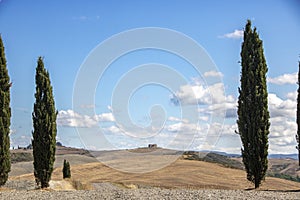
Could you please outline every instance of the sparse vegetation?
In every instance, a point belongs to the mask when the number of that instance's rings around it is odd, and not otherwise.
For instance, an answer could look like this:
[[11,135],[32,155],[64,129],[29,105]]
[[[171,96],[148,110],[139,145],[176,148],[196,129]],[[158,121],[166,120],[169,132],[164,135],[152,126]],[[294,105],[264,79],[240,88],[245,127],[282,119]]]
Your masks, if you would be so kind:
[[6,64],[6,60],[5,56],[4,47],[1,36],[0,37],[0,186],[4,185],[6,182],[8,178],[8,174],[10,171],[11,167],[10,158],[10,154],[9,150],[10,146],[10,136],[9,138],[10,130],[11,111],[10,104],[10,89],[11,85]]
[[32,133],[33,137],[32,146],[33,144],[34,170],[34,174],[36,181],[37,185],[39,185],[43,188],[49,187],[49,183],[53,169],[53,165],[55,160],[56,140],[56,131],[57,133],[56,122],[57,112],[55,106],[53,95],[52,88],[48,71],[44,67],[43,58],[39,57],[37,62],[36,73],[36,90],[35,97],[34,110],[32,114],[33,122],[33,129],[34,129]]
[[300,182],[300,177],[298,176],[295,177],[287,174],[279,173],[268,173],[267,175],[270,177],[274,177],[283,179],[297,182]]
[[235,169],[244,169],[244,167],[241,162],[234,160],[229,157],[222,155],[214,153],[209,153],[202,155],[202,153],[193,151],[186,151],[188,152],[184,152],[183,157],[184,159],[189,160],[194,160],[203,161],[207,162],[220,164],[224,166],[225,167],[227,167]]
[[263,50],[263,44],[258,35],[256,28],[252,29],[250,20],[248,20],[244,32],[244,41],[242,45],[241,58],[242,71],[241,74],[241,87],[239,88],[238,109],[238,118],[237,122],[238,126],[238,135],[239,133],[243,145],[242,152],[243,161],[247,174],[247,179],[255,184],[255,188],[259,187],[266,174],[268,167],[268,137],[270,124],[269,119],[270,118],[268,108],[268,97],[266,81],[267,66]]
[[33,161],[33,156],[31,152],[12,152],[11,155],[11,163],[23,162],[32,161]]
[[74,188],[74,189],[79,190],[91,190],[92,188],[92,186],[88,183],[84,183],[78,180],[72,179],[71,178],[71,183]]

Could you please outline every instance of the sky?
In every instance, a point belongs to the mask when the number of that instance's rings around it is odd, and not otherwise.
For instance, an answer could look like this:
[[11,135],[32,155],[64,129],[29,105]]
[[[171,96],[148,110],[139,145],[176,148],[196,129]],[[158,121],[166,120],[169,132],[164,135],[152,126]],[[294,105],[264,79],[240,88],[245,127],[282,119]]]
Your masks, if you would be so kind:
[[240,84],[240,54],[243,37],[243,29],[248,19],[252,20],[252,25],[256,27],[263,44],[268,67],[268,95],[270,116],[269,153],[297,153],[295,136],[297,128],[295,123],[298,62],[300,51],[300,3],[296,0],[239,1],[235,0],[221,1],[172,0],[160,1],[118,1],[74,0],[32,1],[0,0],[0,32],[4,44],[8,70],[13,85],[11,91],[12,122],[11,127],[11,147],[26,146],[31,142],[32,132],[32,110],[34,102],[35,84],[35,71],[38,57],[42,56],[46,67],[50,74],[58,114],[57,119],[57,140],[68,146],[92,149],[126,149],[146,146],[150,143],[155,143],[162,147],[176,149],[221,151],[229,153],[240,153],[241,143],[237,134],[236,115],[238,88]]

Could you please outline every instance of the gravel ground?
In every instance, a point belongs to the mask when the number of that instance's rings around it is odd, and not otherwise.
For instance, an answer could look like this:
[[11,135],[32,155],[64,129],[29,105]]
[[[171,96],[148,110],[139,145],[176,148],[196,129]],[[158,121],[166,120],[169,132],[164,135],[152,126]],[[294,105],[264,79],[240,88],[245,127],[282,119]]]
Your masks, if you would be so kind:
[[13,190],[10,191],[0,191],[0,199],[18,200],[29,199],[39,199],[44,200],[53,199],[57,200],[62,199],[68,199],[72,200],[83,199],[104,199],[108,200],[119,199],[153,200],[160,199],[170,200],[177,199],[222,199],[245,199],[249,200],[272,199],[300,199],[300,192],[283,192],[261,191],[224,190],[191,190],[163,189],[150,187],[138,189],[126,189],[107,183],[95,184],[95,190],[85,191],[87,190],[69,191],[59,191],[37,190],[33,190],[34,183],[18,181],[20,182],[9,181],[5,186]]

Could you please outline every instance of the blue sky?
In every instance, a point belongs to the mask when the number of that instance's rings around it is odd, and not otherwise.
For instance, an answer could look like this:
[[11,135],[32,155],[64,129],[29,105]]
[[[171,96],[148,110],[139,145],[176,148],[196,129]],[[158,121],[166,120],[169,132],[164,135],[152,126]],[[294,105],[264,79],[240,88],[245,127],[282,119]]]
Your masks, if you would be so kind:
[[[265,55],[269,69],[268,74],[269,106],[271,117],[270,153],[295,153],[295,139],[296,127],[295,120],[296,98],[296,75],[300,51],[300,25],[299,2],[295,0],[285,1],[281,0],[271,1],[176,1],[96,1],[70,0],[38,1],[28,0],[24,1],[2,0],[0,4],[0,32],[4,43],[9,73],[13,84],[11,92],[13,115],[11,129],[12,146],[25,146],[30,143],[32,127],[31,114],[34,101],[35,84],[34,80],[36,63],[38,56],[43,56],[45,65],[50,72],[58,114],[58,140],[67,146],[86,147],[92,149],[115,148],[130,148],[145,146],[149,143],[156,143],[160,146],[175,148],[185,148],[199,150],[209,149],[236,153],[240,152],[240,139],[234,132],[236,128],[236,102],[240,76],[240,52],[242,40],[242,31],[247,19],[251,19],[253,24],[257,28],[264,45]],[[73,93],[80,70],[92,51],[100,44],[114,35],[125,31],[146,27],[156,27],[176,31],[189,37],[201,45],[208,54],[216,67],[206,73],[199,73],[185,60],[169,52],[153,49],[145,49],[134,51],[122,56],[113,62],[97,82],[93,104],[82,104],[80,109],[73,107]],[[112,105],[112,96],[120,81],[129,74],[130,70],[149,63],[165,65],[178,72],[186,82],[172,91],[158,84],[149,84],[132,91],[131,99],[127,99],[130,118],[140,131],[156,121],[164,120],[163,129],[154,136],[122,132],[122,127],[115,121],[118,113]],[[184,109],[189,112],[198,111],[199,123],[183,118]],[[212,136],[213,142],[209,143],[207,136]],[[143,74],[144,78],[157,75]],[[180,104],[174,105],[174,96]],[[151,108],[155,104],[154,108],[151,122]],[[217,114],[220,119],[211,120]],[[210,77],[218,82],[209,82]],[[188,93],[193,90],[196,94]],[[113,49],[106,50],[113,53]],[[87,83],[90,77],[86,77]]]

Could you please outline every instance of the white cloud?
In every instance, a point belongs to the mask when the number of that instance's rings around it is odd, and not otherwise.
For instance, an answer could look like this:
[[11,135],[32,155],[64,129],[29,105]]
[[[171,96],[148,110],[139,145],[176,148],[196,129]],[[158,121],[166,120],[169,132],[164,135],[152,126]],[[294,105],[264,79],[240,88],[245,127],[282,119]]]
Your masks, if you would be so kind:
[[273,78],[268,78],[268,82],[271,83],[279,85],[290,84],[296,84],[297,82],[298,77],[298,73],[296,71],[295,73],[289,74],[284,74],[280,76]]
[[108,105],[107,108],[109,111],[113,112],[112,106]]
[[289,92],[286,96],[288,99],[296,101],[297,99],[298,92],[296,91],[292,92]]
[[199,120],[202,121],[203,121],[207,122],[209,119],[209,117],[207,116],[199,116]]
[[122,133],[122,129],[121,131],[117,126],[114,125],[106,128],[104,128],[105,133],[118,134]]
[[175,122],[179,122],[188,123],[188,120],[186,119],[181,119],[176,117],[170,116],[169,118],[168,116],[168,121]]
[[200,130],[200,128],[197,124],[191,123],[186,123],[178,122],[180,123],[176,123],[169,125],[168,125],[165,127],[167,131],[172,132],[183,132],[187,133],[192,132],[196,132]]
[[297,125],[294,119],[290,119],[286,117],[274,117],[270,119],[271,124],[270,128],[269,141],[270,146],[269,147],[269,153],[273,154],[278,153],[283,153],[285,152],[290,153],[297,152],[295,148],[296,144],[295,135],[297,131]]
[[171,97],[171,101],[176,105],[193,105],[198,104],[199,108],[198,110],[201,115],[200,119],[202,120],[209,119],[205,116],[208,115],[214,114],[221,117],[225,117],[229,118],[236,117],[236,110],[237,104],[235,98],[231,95],[225,96],[224,85],[221,83],[216,83],[205,88],[201,85],[197,84],[193,85],[187,85],[181,86],[177,92]]
[[224,38],[237,39],[243,38],[244,31],[242,30],[236,30],[238,29],[234,30],[234,32],[228,33],[221,36],[220,37],[220,38]]
[[115,119],[112,113],[103,113],[99,115],[95,115],[94,118],[97,122],[114,122],[115,120]]
[[[141,137],[144,133],[136,132],[131,133],[136,137],[126,134],[115,123],[109,123],[103,129],[110,142],[118,147],[127,148],[133,148],[139,146],[145,146],[149,143],[156,143],[161,147],[178,149],[185,148],[191,143],[190,148],[194,150],[220,150],[228,152],[240,153],[241,144],[239,137],[234,131],[238,129],[235,120],[230,119],[223,125],[220,121],[216,122],[212,122],[210,116],[215,115],[221,116],[225,113],[224,117],[236,119],[237,103],[236,98],[231,95],[225,95],[222,83],[214,84],[207,87],[195,83],[180,87],[172,98],[177,98],[183,106],[189,104],[198,104],[199,112],[199,124],[181,118],[177,116],[171,116],[167,118],[168,122],[164,124],[164,128],[154,136],[148,137]],[[273,93],[269,93],[268,98],[271,125],[269,139],[269,153],[292,153],[296,152],[295,146],[296,144],[295,136],[297,128],[295,121],[296,109],[296,99],[297,91],[288,93],[283,99]],[[114,117],[110,112],[92,116],[82,115],[70,110],[61,110],[58,116],[58,123],[60,126],[79,127],[93,127],[98,126],[99,122],[114,122]],[[112,111],[111,107],[107,108]]]
[[90,116],[86,115],[82,115],[72,110],[62,110],[58,112],[57,121],[58,126],[77,127],[81,127],[88,128],[98,126],[98,123],[101,122],[113,122],[114,120],[112,113],[103,113],[99,115]]
[[184,105],[196,105],[194,104],[206,105],[214,103],[219,103],[224,102],[225,98],[226,98],[224,94],[224,87],[222,83],[218,83],[205,87],[202,85],[184,85],[179,88],[179,89],[171,99],[172,102],[176,104],[176,102],[179,102]]
[[228,118],[235,118],[237,115],[237,102],[234,98],[233,96],[229,95],[228,97],[227,95],[224,101],[225,102],[221,102],[209,105],[207,107],[199,108],[199,112],[203,114],[212,115],[212,114],[223,117]]
[[212,70],[214,71],[208,71],[204,73],[204,77],[219,77],[219,78],[223,77],[223,74],[220,72],[216,71]]
[[77,127],[92,127],[97,125],[97,121],[94,120],[93,117],[92,117],[85,115],[81,115],[77,113],[72,110],[62,110],[58,112],[57,121],[58,126],[62,126]]
[[296,107],[297,105],[295,100],[288,99],[284,100],[283,100],[280,98],[275,94],[270,93],[269,95],[268,93],[268,104],[271,118],[272,117],[283,117],[294,118],[296,113]]

